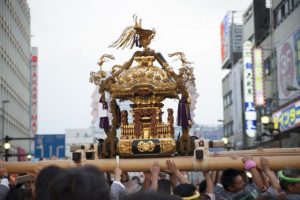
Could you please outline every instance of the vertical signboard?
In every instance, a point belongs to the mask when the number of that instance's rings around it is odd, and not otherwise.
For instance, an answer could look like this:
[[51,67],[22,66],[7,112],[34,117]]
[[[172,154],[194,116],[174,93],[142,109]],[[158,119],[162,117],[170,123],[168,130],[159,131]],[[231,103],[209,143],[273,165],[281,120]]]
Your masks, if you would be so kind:
[[233,132],[235,136],[235,141],[242,140],[243,134],[242,136],[243,130],[243,120],[242,113],[243,115],[242,108],[242,101],[243,101],[241,97],[242,85],[241,81],[242,79],[241,74],[242,76],[242,71],[243,67],[242,62],[239,62],[232,68],[231,73],[231,78],[232,98],[234,103],[233,103],[231,111],[232,111],[231,115],[233,120]]
[[255,106],[264,106],[265,104],[264,86],[263,75],[263,66],[262,53],[262,49],[260,48],[254,48],[253,51],[253,61],[254,67],[253,65],[254,77],[254,98]]
[[245,118],[245,122],[244,126],[247,136],[251,137],[255,137],[256,133],[256,111],[254,105],[253,81],[253,72],[252,55],[252,51],[253,45],[251,41],[245,41],[243,45],[243,64],[244,74],[243,72],[244,78],[244,104]]
[[32,47],[31,62],[31,136],[32,136],[36,135],[38,127],[37,120],[38,120],[37,115],[38,117],[38,100],[37,102],[38,98],[38,51],[37,47]]
[[58,158],[64,158],[65,156],[65,135],[63,134],[49,134],[47,135],[35,135],[35,158],[52,158],[50,157],[55,156]]
[[221,54],[222,64],[226,63],[229,59],[230,57],[230,33],[229,14],[230,13],[226,14],[222,22],[220,27],[221,29]]

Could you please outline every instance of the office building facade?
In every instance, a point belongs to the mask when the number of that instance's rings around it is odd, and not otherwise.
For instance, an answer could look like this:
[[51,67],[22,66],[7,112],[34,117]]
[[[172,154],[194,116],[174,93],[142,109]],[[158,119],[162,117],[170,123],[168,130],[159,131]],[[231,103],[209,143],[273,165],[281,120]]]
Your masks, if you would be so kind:
[[[31,137],[30,132],[30,116],[31,94],[31,61],[30,24],[30,10],[27,1],[22,1],[0,0],[0,80],[0,86],[1,120],[1,139],[7,135],[15,138],[20,137],[24,138]],[[30,144],[30,140],[14,140],[9,142],[12,144],[10,151],[11,154],[17,154],[21,152],[29,152]]]
[[[224,136],[231,138],[233,143],[243,144],[241,148],[256,148],[257,146],[272,147],[295,147],[300,146],[300,128],[300,109],[299,105],[300,101],[300,77],[299,73],[300,63],[300,0],[254,0],[248,8],[243,14],[243,25],[242,44],[244,44],[239,60],[228,65],[222,64],[222,68],[229,70],[227,75],[223,80],[224,124]],[[241,107],[240,116],[236,118],[236,109],[233,107]],[[236,84],[230,84],[233,80],[242,84],[238,88]],[[238,125],[242,125],[242,134],[240,129],[234,130]],[[232,123],[232,127],[227,130],[226,125]],[[262,120],[262,117],[266,117],[267,121]],[[260,71],[261,76],[258,75]]]

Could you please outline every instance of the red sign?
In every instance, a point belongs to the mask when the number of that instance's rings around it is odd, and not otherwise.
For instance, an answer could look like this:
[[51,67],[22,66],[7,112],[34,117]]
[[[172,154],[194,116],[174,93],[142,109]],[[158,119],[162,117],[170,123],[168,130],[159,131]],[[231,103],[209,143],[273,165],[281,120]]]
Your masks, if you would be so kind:
[[33,136],[37,134],[38,127],[37,120],[38,100],[38,67],[37,63],[38,59],[37,53],[37,49],[36,47],[32,47],[31,69],[31,135]]
[[221,39],[221,56],[222,62],[224,62],[225,56],[225,44],[224,29],[224,23],[222,22],[220,27]]

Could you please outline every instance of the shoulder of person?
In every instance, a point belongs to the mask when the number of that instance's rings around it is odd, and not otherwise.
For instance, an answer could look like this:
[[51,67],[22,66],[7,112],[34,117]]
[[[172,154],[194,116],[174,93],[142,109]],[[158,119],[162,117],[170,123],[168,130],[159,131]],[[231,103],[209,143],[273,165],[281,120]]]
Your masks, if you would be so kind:
[[299,200],[300,198],[300,194],[288,194],[286,197],[287,200]]

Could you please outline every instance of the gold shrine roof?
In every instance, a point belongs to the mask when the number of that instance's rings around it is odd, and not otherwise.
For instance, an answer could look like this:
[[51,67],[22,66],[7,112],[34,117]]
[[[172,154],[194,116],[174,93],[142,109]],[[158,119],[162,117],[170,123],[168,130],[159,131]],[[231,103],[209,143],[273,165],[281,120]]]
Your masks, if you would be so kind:
[[168,97],[177,97],[177,89],[175,80],[167,75],[166,71],[159,67],[153,66],[154,56],[142,56],[140,57],[134,57],[134,59],[138,64],[137,66],[129,68],[120,74],[116,79],[116,83],[112,84],[111,91],[112,95],[119,98],[123,97],[137,95],[135,96],[140,96],[153,94],[157,96],[158,95]]

